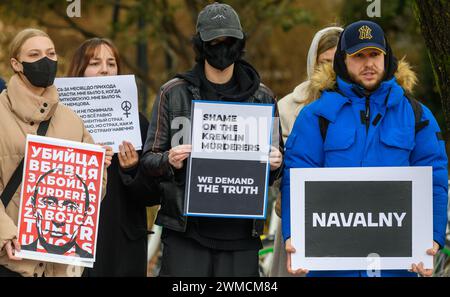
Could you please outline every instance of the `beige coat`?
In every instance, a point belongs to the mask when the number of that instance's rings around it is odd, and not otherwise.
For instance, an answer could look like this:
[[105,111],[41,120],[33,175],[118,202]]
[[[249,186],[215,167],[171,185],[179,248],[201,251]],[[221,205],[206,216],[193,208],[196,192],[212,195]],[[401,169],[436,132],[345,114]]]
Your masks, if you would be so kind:
[[[0,95],[0,192],[2,192],[16,168],[24,156],[26,134],[36,134],[40,122],[52,118],[46,135],[52,137],[81,142],[93,143],[93,139],[85,128],[81,119],[70,109],[59,102],[59,98],[56,88],[52,86],[48,87],[41,96],[34,95],[26,86],[21,76],[15,74],[9,82],[7,88]],[[83,269],[75,269],[67,265],[29,260],[24,260],[15,261],[9,260],[4,247],[7,241],[17,236],[18,230],[17,226],[20,201],[19,193],[20,187],[16,192],[5,210],[4,204],[0,202],[0,264],[11,270],[19,273],[24,276],[42,276],[45,271],[45,276],[79,276]],[[102,191],[104,196],[106,189],[106,169],[103,176],[103,186]]]
[[297,117],[299,113],[304,106],[304,102],[311,90],[310,80],[316,70],[317,60],[317,52],[319,43],[322,38],[322,36],[330,31],[343,31],[343,29],[339,27],[327,27],[316,33],[312,41],[308,52],[307,61],[307,80],[303,82],[294,89],[293,92],[287,95],[278,101],[278,106],[283,137],[285,143],[291,131]]

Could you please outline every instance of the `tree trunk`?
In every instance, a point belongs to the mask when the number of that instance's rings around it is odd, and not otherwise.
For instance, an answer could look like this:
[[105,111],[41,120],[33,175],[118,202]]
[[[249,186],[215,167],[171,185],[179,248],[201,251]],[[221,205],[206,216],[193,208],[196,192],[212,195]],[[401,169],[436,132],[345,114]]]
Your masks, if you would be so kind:
[[[139,70],[147,76],[149,72],[148,57],[147,59],[148,53],[148,43],[147,39],[139,38],[137,45],[137,59],[136,63]],[[143,82],[139,80],[138,82],[139,94],[141,109],[147,115],[148,101],[148,94],[147,85]],[[138,18],[138,32],[142,32],[146,27],[146,22],[145,15],[141,13]]]
[[446,139],[448,139],[450,130],[450,35],[448,31],[450,27],[450,1],[446,0],[414,0],[414,8],[416,16],[419,22],[422,34],[425,40],[431,62],[438,91],[440,95],[446,124],[445,131]]

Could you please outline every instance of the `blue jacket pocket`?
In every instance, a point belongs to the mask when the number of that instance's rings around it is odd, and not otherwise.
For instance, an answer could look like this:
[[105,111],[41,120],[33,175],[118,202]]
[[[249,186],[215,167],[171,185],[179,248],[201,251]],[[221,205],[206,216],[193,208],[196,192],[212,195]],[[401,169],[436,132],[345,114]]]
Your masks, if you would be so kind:
[[415,133],[414,127],[404,126],[406,127],[398,127],[396,128],[392,127],[383,131],[380,136],[380,141],[384,144],[390,147],[403,149],[406,150],[413,150],[415,143],[414,139]]
[[338,131],[333,131],[331,123],[330,125],[325,139],[324,146],[324,151],[343,150],[350,148],[355,142],[356,131],[354,128],[342,129]]

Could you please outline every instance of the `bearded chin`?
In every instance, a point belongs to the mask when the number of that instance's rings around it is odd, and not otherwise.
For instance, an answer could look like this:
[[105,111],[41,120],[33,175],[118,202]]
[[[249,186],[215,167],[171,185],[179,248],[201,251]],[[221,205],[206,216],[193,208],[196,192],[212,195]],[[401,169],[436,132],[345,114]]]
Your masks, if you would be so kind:
[[352,81],[362,87],[366,90],[370,92],[372,92],[379,88],[379,87],[383,80],[384,74],[383,72],[376,81],[372,82],[369,84],[364,82],[364,80],[359,78],[358,76],[349,73],[349,75]]

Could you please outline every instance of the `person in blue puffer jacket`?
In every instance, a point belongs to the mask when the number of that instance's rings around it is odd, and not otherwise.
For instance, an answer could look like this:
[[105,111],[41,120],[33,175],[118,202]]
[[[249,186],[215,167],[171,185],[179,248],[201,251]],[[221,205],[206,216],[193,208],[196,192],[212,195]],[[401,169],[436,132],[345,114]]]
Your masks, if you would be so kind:
[[[430,110],[408,96],[417,80],[415,74],[404,60],[397,62],[381,27],[372,21],[358,21],[347,26],[340,37],[332,68],[326,64],[312,76],[312,82],[321,91],[321,98],[302,109],[286,142],[285,157],[285,166],[281,188],[282,194],[282,229],[288,255],[287,265],[290,272],[294,274],[307,274],[307,276],[368,276],[366,271],[308,271],[304,269],[293,271],[290,265],[290,255],[296,251],[290,241],[291,232],[290,211],[290,178],[289,173],[292,168],[337,167],[423,166],[433,166],[433,240],[427,253],[434,256],[445,243],[445,233],[447,222],[447,207],[448,175],[446,150],[440,128]],[[380,276],[432,276],[432,269],[424,269],[422,263],[412,264],[411,270],[381,270]],[[417,115],[422,117],[416,120]]]

